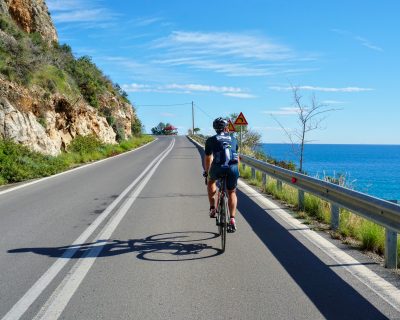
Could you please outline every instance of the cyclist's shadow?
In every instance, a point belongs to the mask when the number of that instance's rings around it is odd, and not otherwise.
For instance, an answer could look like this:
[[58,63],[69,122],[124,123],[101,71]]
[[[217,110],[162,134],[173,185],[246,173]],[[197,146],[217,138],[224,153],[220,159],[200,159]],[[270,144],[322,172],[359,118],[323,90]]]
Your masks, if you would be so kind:
[[218,234],[210,232],[194,231],[188,231],[186,232],[175,232],[152,235],[142,239],[130,239],[125,241],[113,239],[111,240],[100,240],[96,242],[58,247],[49,247],[23,248],[8,250],[8,253],[17,253],[32,252],[36,254],[44,255],[57,258],[62,257],[71,259],[101,257],[108,257],[131,253],[137,253],[136,257],[141,260],[167,262],[170,261],[183,261],[196,260],[214,257],[221,254],[220,249],[214,247],[204,242],[218,237]]

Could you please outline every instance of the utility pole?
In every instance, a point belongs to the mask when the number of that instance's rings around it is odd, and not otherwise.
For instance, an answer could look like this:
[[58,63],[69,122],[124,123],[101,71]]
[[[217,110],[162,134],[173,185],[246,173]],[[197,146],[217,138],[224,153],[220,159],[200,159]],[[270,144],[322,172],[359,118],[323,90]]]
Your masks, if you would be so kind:
[[192,100],[192,132],[193,136],[195,133],[194,128],[195,130],[194,123],[194,103]]

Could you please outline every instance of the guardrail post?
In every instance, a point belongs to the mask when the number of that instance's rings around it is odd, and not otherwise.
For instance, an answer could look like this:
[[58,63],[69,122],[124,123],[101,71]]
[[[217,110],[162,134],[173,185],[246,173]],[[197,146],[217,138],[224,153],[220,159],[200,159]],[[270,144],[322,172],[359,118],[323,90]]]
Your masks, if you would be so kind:
[[300,211],[304,211],[305,207],[304,202],[304,191],[299,189],[298,190],[298,207]]
[[264,173],[262,173],[262,185],[265,187],[267,183],[267,175]]
[[336,205],[337,204],[331,203],[331,224],[330,222],[331,227],[333,230],[337,230],[339,228],[340,218],[340,208]]
[[255,168],[252,167],[251,170],[251,177],[254,181],[256,178],[256,172]]
[[277,189],[280,193],[282,190],[282,181],[281,180],[277,180]]
[[397,235],[396,231],[394,231],[388,228],[385,228],[385,267],[393,269],[397,268]]

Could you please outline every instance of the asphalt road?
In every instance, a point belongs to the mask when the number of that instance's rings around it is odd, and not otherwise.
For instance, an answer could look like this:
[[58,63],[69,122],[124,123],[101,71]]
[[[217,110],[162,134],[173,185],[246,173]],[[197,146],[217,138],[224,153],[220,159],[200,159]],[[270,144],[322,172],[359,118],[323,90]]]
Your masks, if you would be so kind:
[[228,235],[226,253],[220,254],[220,242],[214,220],[209,218],[206,191],[202,177],[201,150],[185,137],[161,138],[139,150],[42,181],[4,194],[0,193],[0,319],[263,319],[391,319],[400,318],[398,306],[383,298],[326,255],[324,249],[306,239],[278,216],[276,209],[264,207],[247,188],[239,188],[238,232]]

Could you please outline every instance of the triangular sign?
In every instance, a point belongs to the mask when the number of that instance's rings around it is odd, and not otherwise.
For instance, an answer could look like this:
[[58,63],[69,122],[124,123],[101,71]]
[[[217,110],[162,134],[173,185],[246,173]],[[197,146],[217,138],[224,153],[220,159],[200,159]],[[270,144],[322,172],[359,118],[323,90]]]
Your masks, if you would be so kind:
[[236,132],[235,128],[232,122],[231,121],[230,119],[228,122],[228,131],[231,132]]
[[237,118],[234,123],[236,125],[248,125],[248,123],[242,112],[240,112],[239,116]]

